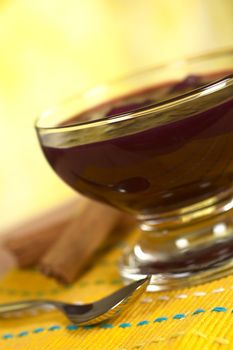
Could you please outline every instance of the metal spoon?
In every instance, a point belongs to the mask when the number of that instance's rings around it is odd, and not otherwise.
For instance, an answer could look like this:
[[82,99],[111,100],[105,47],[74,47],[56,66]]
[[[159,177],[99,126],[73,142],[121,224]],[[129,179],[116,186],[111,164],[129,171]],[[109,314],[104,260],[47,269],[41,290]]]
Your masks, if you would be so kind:
[[47,305],[53,306],[63,312],[68,319],[73,323],[79,325],[89,325],[99,323],[120,314],[126,307],[135,302],[146,289],[150,281],[150,277],[147,277],[124,287],[110,295],[100,300],[93,303],[81,305],[64,303],[59,301],[45,300],[31,300],[5,304],[0,304],[0,316],[2,315],[25,310],[37,307],[41,307]]

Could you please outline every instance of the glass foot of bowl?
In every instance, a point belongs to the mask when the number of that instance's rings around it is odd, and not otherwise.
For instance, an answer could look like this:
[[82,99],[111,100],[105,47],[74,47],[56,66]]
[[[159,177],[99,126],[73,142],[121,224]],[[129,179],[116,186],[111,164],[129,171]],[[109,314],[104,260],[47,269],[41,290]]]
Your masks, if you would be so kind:
[[120,272],[122,277],[126,283],[142,278],[147,275],[151,275],[151,282],[147,291],[156,291],[190,287],[190,286],[203,283],[226,276],[233,272],[233,200],[229,198],[221,200],[216,204],[203,207],[201,209],[190,211],[188,209],[181,214],[158,219],[145,219],[140,223],[141,233],[139,242],[133,248],[127,248],[120,262]]

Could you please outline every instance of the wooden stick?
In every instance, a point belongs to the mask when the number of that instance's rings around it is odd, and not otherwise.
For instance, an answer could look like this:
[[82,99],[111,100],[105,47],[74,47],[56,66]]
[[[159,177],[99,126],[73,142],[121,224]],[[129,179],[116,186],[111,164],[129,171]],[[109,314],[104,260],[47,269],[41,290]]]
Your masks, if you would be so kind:
[[55,278],[62,283],[71,283],[83,270],[87,263],[96,251],[98,249],[119,220],[119,219],[122,214],[118,211],[105,205],[95,202],[90,202],[88,206],[75,218],[64,233],[41,260],[39,264],[39,267],[42,272],[47,275]]

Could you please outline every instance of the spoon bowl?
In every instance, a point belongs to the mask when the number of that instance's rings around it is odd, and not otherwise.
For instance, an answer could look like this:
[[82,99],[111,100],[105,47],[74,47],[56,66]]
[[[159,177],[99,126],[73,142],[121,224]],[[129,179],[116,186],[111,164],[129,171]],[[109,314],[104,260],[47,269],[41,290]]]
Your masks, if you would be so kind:
[[123,287],[110,295],[92,303],[80,305],[61,302],[60,301],[46,300],[30,300],[17,302],[6,304],[0,304],[0,316],[8,315],[12,313],[13,317],[14,312],[25,311],[29,309],[41,307],[49,305],[54,307],[61,311],[71,322],[77,325],[93,325],[104,321],[122,313],[125,309],[131,305],[145,292],[150,280],[150,276]]

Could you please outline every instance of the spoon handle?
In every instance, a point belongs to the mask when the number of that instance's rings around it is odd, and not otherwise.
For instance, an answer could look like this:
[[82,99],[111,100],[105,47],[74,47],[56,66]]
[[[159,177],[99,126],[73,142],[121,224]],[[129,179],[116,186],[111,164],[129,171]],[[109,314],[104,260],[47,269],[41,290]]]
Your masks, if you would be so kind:
[[33,308],[45,306],[43,305],[51,305],[55,306],[53,302],[49,301],[41,300],[27,300],[25,301],[16,302],[5,304],[0,304],[0,315],[2,314],[14,312],[22,311]]

